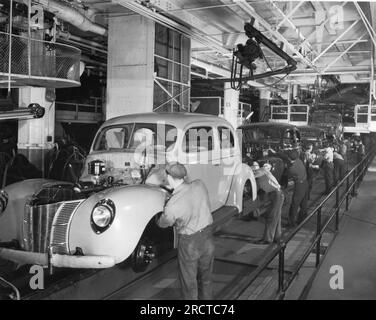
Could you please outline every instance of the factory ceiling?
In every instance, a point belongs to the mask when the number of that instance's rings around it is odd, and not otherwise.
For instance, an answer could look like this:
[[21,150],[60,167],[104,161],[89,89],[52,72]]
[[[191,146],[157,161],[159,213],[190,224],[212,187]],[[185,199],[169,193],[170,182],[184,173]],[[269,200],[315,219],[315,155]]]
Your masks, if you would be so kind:
[[[40,3],[57,2],[76,9],[93,22],[97,26],[88,32],[77,26],[71,25],[68,30],[72,36],[61,40],[80,47],[84,51],[97,55],[94,59],[100,68],[105,69],[106,49],[106,32],[101,32],[100,27],[107,29],[109,19],[120,16],[141,14],[188,35],[192,40],[192,50],[191,61],[192,65],[206,70],[205,78],[229,77],[231,66],[233,49],[240,43],[245,43],[248,39],[244,32],[244,24],[254,19],[254,26],[297,61],[297,69],[283,79],[283,83],[314,84],[319,75],[334,75],[343,83],[369,83],[373,75],[374,44],[376,44],[375,23],[376,4],[368,2],[338,1],[333,2],[303,1],[241,0],[156,0],[139,1],[134,0],[39,0]],[[282,67],[285,62],[265,47],[264,54],[272,68]],[[255,86],[259,85],[255,82],[251,82]],[[91,58],[85,58],[90,63]],[[263,83],[265,78],[258,82]]]

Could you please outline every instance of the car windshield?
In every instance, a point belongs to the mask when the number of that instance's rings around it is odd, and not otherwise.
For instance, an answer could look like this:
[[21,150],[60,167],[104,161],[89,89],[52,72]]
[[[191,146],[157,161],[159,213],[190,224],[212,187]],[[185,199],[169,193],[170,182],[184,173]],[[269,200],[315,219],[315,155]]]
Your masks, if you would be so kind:
[[254,128],[244,129],[246,138],[251,141],[257,141],[268,139],[281,139],[281,133],[279,129],[280,128],[272,127],[256,127]]
[[300,132],[301,138],[306,139],[316,139],[319,135],[320,134],[316,131],[311,129],[302,129],[301,127]]
[[153,123],[129,123],[120,125],[107,127],[103,128],[98,135],[94,144],[93,151],[111,151],[128,149],[133,150],[141,146],[144,147],[160,147],[164,149],[170,149],[176,141],[177,133],[176,127],[169,125],[164,125]]

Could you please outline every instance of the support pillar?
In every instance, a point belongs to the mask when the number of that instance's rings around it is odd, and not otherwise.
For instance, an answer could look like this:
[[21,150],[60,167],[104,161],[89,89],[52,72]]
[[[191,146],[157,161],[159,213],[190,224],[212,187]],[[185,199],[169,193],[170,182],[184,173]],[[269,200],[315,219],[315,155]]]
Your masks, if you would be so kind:
[[55,103],[46,100],[46,88],[23,87],[19,89],[19,108],[25,108],[32,103],[37,103],[46,109],[44,117],[39,119],[23,120],[19,120],[18,137],[18,152],[26,156],[30,162],[38,168],[44,171],[44,161],[47,151],[53,147],[54,139],[55,117]]
[[225,83],[224,88],[224,118],[231,123],[231,124],[235,129],[239,126],[238,125],[239,99],[239,91],[232,89],[230,83]]
[[138,15],[116,17],[109,19],[108,55],[107,80],[107,92],[105,116],[106,120],[118,116],[136,113],[149,112],[153,111],[154,64],[155,23],[151,20]]
[[269,91],[265,89],[260,89],[260,93],[259,112],[259,121],[261,122],[268,121],[270,117],[270,110],[269,106],[270,100],[270,91]]
[[291,100],[292,102],[296,101],[296,103],[300,103],[299,90],[299,86],[297,85],[293,85],[292,88],[292,100]]

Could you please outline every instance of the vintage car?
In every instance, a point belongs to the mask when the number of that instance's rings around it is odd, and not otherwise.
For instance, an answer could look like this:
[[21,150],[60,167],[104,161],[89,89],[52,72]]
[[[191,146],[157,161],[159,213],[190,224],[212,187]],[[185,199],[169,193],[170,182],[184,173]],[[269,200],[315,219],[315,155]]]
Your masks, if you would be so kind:
[[298,128],[300,133],[301,141],[302,146],[306,147],[309,143],[313,144],[314,148],[321,148],[326,146],[327,142],[326,133],[324,129],[316,127],[310,126],[299,126]]
[[[296,126],[290,124],[265,122],[263,123],[257,123],[241,126],[237,129],[242,132],[243,160],[244,162],[250,164],[254,161],[257,161],[261,165],[268,161],[272,166],[272,172],[277,179],[281,182],[285,171],[286,165],[284,158],[272,155],[272,153],[288,155],[289,152],[294,149],[300,149],[300,132]],[[282,182],[286,184],[287,180]]]
[[316,127],[323,129],[326,133],[328,139],[335,140],[340,140],[343,134],[342,116],[339,112],[330,110],[313,110],[312,115],[312,119],[310,125]]
[[9,199],[5,210],[0,216],[0,258],[23,264],[36,264],[53,267],[84,268],[107,268],[124,262],[131,265],[135,271],[144,271],[158,251],[157,244],[173,243],[174,235],[173,228],[162,229],[157,226],[157,217],[162,211],[171,191],[167,187],[165,167],[166,163],[178,162],[187,166],[187,180],[201,179],[208,188],[213,215],[228,208],[240,212],[257,198],[257,189],[254,176],[250,167],[242,163],[240,143],[231,125],[225,120],[215,116],[177,113],[149,113],[124,116],[108,120],[101,127],[97,133],[79,180],[75,183],[41,179],[25,180],[3,188]]

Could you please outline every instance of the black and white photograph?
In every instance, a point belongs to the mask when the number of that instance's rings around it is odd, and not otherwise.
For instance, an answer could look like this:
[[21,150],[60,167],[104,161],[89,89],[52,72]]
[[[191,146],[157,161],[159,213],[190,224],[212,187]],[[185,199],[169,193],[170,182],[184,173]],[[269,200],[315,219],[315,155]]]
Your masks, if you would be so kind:
[[211,317],[238,318],[252,309],[250,300],[376,300],[376,50],[376,1],[194,0],[0,0],[0,301],[25,300],[122,300],[129,318],[152,318]]

